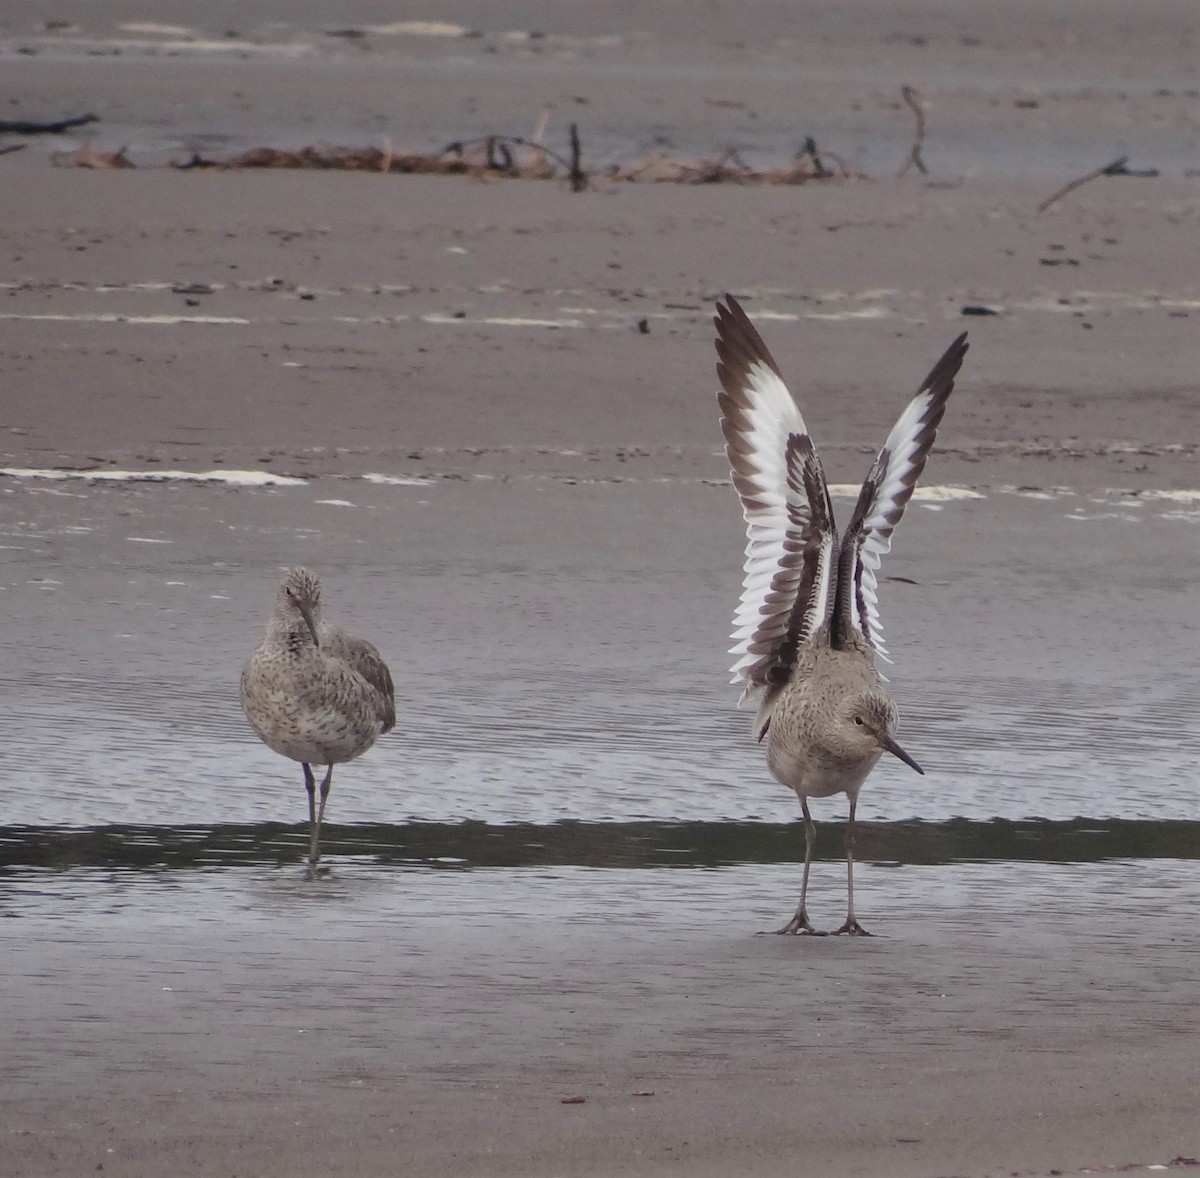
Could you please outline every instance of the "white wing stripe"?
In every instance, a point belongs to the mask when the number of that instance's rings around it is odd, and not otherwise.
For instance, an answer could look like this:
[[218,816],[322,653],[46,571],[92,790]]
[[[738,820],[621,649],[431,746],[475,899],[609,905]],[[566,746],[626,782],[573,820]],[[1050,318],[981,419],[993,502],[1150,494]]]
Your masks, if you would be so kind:
[[[810,517],[803,484],[789,479],[788,438],[807,433],[803,418],[760,337],[735,301],[728,299],[728,307],[718,305],[718,373],[721,383],[722,426],[734,484],[742,503],[747,532],[742,593],[734,617],[734,682],[745,679],[750,687],[762,682],[777,647],[787,637],[790,620],[806,571],[799,539]],[[824,572],[832,566],[832,554],[821,553],[817,562]]]
[[891,430],[864,485],[863,494],[846,537],[843,560],[853,559],[853,601],[847,603],[846,621],[857,629],[880,656],[889,661],[883,642],[882,622],[879,616],[877,573],[882,559],[891,549],[892,537],[923,470],[956,375],[966,352],[965,333],[945,352]]

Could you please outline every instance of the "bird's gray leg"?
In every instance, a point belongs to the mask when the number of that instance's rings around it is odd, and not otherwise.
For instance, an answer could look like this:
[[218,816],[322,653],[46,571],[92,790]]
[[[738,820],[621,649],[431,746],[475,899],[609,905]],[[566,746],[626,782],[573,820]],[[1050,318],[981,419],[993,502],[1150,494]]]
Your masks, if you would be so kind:
[[800,799],[805,825],[806,852],[802,880],[801,898],[795,914],[788,924],[776,931],[781,935],[822,935],[812,926],[806,911],[806,897],[813,851],[816,839],[816,830],[805,798],[801,795]]
[[[329,764],[320,787],[320,801],[316,816],[311,823],[311,833],[309,863],[309,872],[315,874],[319,855],[319,843],[320,831],[323,820],[327,798],[330,790],[333,765]],[[310,786],[310,811],[312,806],[313,794]]]
[[857,801],[856,797],[851,797],[849,815],[845,841],[848,877],[848,914],[845,923],[837,929],[834,935],[844,934],[862,936],[872,935],[861,927],[856,920],[854,907],[853,862],[855,823]]
[[311,854],[313,834],[316,824],[316,782],[309,763],[302,762],[305,786],[308,797],[308,803],[310,826],[310,854],[308,866],[308,878],[312,879],[314,874]]
[[301,762],[304,775],[305,786],[308,796],[310,823],[310,832],[315,819],[315,780],[309,764]]

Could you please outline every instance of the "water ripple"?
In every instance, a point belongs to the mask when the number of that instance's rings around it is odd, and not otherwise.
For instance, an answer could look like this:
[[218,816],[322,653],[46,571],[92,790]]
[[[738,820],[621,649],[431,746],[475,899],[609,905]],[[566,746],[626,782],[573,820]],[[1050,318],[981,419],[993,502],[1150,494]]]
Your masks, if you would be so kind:
[[[336,770],[331,815],[346,822],[474,819],[486,821],[783,819],[794,811],[794,799],[771,779],[749,735],[749,715],[735,710],[719,681],[685,688],[672,673],[661,672],[636,680],[615,669],[578,684],[565,673],[513,665],[506,674],[481,675],[457,690],[451,715],[442,699],[416,697],[406,702],[399,730],[354,764]],[[1195,792],[1187,784],[1200,757],[1200,735],[1188,727],[1200,707],[1200,691],[1177,683],[1149,693],[1144,685],[1087,687],[1068,682],[959,678],[906,692],[903,738],[929,772],[924,779],[885,759],[863,792],[860,814],[871,820],[1098,816],[1187,820],[1196,817]],[[218,685],[178,669],[158,675],[32,672],[0,679],[10,718],[9,760],[23,769],[7,790],[8,821],[37,824],[260,822],[304,817],[299,769],[257,743],[238,707],[235,681]],[[818,806],[818,817],[844,815],[841,799]]]

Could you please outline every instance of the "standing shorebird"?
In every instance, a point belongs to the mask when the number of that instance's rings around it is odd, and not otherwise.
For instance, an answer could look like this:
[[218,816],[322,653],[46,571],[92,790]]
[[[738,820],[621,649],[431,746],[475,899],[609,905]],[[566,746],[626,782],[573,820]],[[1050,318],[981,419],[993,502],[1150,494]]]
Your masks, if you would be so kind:
[[[288,570],[280,584],[265,638],[243,668],[240,686],[241,704],[255,732],[272,750],[302,764],[309,805],[310,829],[309,874],[315,875],[319,854],[319,838],[334,766],[354,759],[369,749],[380,735],[391,730],[395,723],[394,690],[388,668],[374,645],[322,620],[321,589],[317,575],[301,567]],[[319,810],[312,764],[328,766],[320,786]]]
[[965,332],[948,348],[894,426],[862,486],[846,535],[839,546],[827,483],[805,423],[768,349],[736,300],[727,294],[715,317],[723,431],[734,484],[742,504],[748,535],[743,593],[735,617],[733,683],[744,682],[744,697],[762,690],[753,732],[760,743],[766,738],[768,767],[779,782],[798,794],[805,824],[806,850],[799,906],[781,934],[815,933],[805,908],[815,831],[807,799],[846,793],[850,802],[846,837],[848,916],[836,933],[868,935],[855,918],[853,880],[855,815],[859,790],[884,752],[890,752],[919,773],[924,771],[895,740],[898,711],[875,666],[875,655],[887,658],[877,606],[877,569],[922,472],[967,348]]

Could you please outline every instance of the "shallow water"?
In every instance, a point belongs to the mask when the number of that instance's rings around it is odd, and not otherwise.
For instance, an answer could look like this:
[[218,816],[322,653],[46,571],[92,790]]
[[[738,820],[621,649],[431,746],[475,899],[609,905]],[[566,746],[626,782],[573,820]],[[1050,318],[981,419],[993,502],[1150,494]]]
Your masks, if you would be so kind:
[[[295,865],[244,864],[233,871],[219,865],[171,870],[81,867],[63,870],[27,867],[4,872],[5,914],[15,922],[2,927],[14,946],[25,918],[51,919],[60,930],[75,929],[74,936],[55,938],[61,944],[88,941],[151,945],[161,936],[186,948],[189,928],[240,927],[239,937],[266,935],[276,951],[310,934],[330,947],[342,938],[374,937],[383,920],[399,939],[448,936],[458,926],[472,927],[500,953],[509,921],[520,927],[522,941],[548,945],[572,927],[643,925],[647,934],[668,929],[685,938],[708,922],[721,937],[753,935],[756,920],[769,921],[794,904],[799,874],[794,864],[756,863],[700,871],[573,865],[442,870],[379,863],[372,855],[342,856],[332,871],[313,882]],[[1151,913],[1157,918],[1193,907],[1200,885],[1193,861],[1167,857],[1146,862],[1118,859],[1087,863],[1008,862],[895,865],[864,863],[856,874],[856,896],[862,913],[871,912],[881,934],[890,922],[898,938],[953,937],[968,929],[990,940],[1004,936],[1004,926],[1029,930],[1033,911],[1076,911],[1090,919],[1107,912],[1115,926]],[[844,911],[844,876],[835,866],[815,872],[809,898],[823,916]],[[32,958],[47,954],[51,945],[28,946]],[[1023,904],[1013,906],[1012,893],[1021,892]]]
[[[451,870],[576,866],[616,869],[706,868],[803,862],[804,833],[800,823],[730,822],[579,822],[490,824],[470,821],[458,823],[325,825],[322,845],[324,869],[338,876],[372,863],[383,869],[418,867]],[[946,822],[858,823],[856,838],[856,861],[876,866],[902,866],[1010,861],[1076,864],[1135,859],[1200,859],[1200,822],[1079,819],[1061,822],[958,819]],[[188,826],[0,827],[0,878],[16,879],[32,868],[57,872],[98,867],[162,876],[199,869],[302,866],[308,852],[308,824],[263,823],[255,825]],[[820,826],[815,860],[842,861],[845,824],[830,822]]]
[[[276,824],[299,824],[307,812],[298,767],[266,750],[248,729],[237,702],[237,674],[266,622],[279,566],[302,559],[325,576],[328,616],[375,640],[393,666],[400,700],[398,729],[357,762],[335,769],[330,822],[378,828],[368,839],[402,847],[415,820],[453,831],[455,824],[655,823],[790,822],[796,802],[770,778],[723,672],[728,616],[737,588],[737,519],[727,496],[696,482],[591,486],[436,481],[432,486],[353,485],[353,508],[320,507],[348,484],[323,477],[304,487],[264,490],[162,484],[82,485],[70,495],[53,494],[35,480],[5,481],[5,607],[14,623],[4,638],[0,701],[8,718],[6,827],[127,831],[131,828],[238,830],[253,842]],[[1191,585],[1160,558],[1193,525],[1159,514],[1080,526],[1062,502],[987,494],[912,512],[886,572],[929,583],[884,583],[884,609],[904,743],[927,770],[924,778],[886,759],[863,792],[859,818],[877,823],[1007,820],[1196,822],[1195,766],[1200,760],[1198,684],[1177,655],[1191,612]],[[844,820],[843,800],[816,805],[818,820]],[[1007,535],[1020,535],[1028,559],[1010,560]],[[1143,619],[1135,629],[1124,622],[1132,601]],[[1079,526],[1094,528],[1088,547],[1075,543]]]

